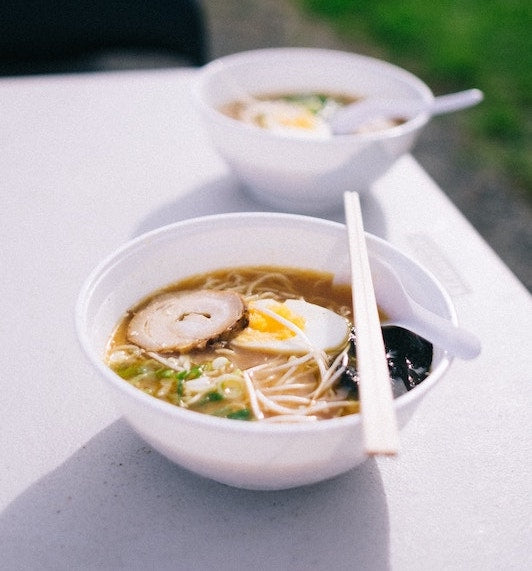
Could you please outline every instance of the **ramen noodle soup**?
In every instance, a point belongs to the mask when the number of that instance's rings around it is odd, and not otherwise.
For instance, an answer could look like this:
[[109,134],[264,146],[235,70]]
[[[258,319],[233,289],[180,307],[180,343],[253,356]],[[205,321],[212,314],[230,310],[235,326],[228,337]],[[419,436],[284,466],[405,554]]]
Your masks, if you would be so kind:
[[[251,97],[245,100],[235,100],[223,106],[220,111],[226,115],[243,122],[281,135],[302,138],[319,138],[326,139],[332,137],[329,121],[337,110],[349,104],[362,100],[363,98],[345,95],[316,93],[290,93]],[[377,131],[396,126],[404,122],[404,119],[375,118],[360,126],[353,133],[359,133]]]
[[[232,419],[272,422],[316,421],[359,412],[355,347],[356,323],[353,319],[350,286],[335,284],[331,274],[292,268],[262,267],[246,267],[221,270],[190,277],[153,294],[130,310],[117,326],[108,344],[106,359],[108,366],[127,382],[154,397],[189,410]],[[432,345],[411,333],[395,327],[383,329],[392,386],[396,397],[412,388],[428,375],[432,358]]]

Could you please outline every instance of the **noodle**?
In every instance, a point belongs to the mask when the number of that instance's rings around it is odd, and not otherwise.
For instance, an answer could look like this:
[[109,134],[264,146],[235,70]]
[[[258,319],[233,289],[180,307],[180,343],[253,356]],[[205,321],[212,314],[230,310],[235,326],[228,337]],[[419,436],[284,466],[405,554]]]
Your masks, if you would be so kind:
[[[128,312],[118,325],[109,341],[106,357],[107,365],[126,381],[149,395],[189,410],[228,418],[264,422],[293,422],[312,421],[357,413],[359,409],[352,339],[349,333],[352,319],[350,286],[333,284],[333,276],[321,272],[288,268],[246,267],[218,271],[191,277],[155,293]],[[299,342],[300,352],[280,351],[265,347],[248,346],[232,342],[239,339],[240,329],[187,352],[164,352],[146,349],[132,342],[128,335],[128,327],[135,314],[148,306],[152,300],[164,294],[204,290],[236,292],[241,296],[245,306],[266,320],[266,329],[257,335],[273,339],[274,345]],[[313,340],[305,317],[302,323],[289,314],[278,313],[276,306],[254,305],[257,300],[271,300],[284,306],[285,300],[300,300],[306,308],[310,303],[337,317],[346,329],[345,341],[334,350],[326,351]]]

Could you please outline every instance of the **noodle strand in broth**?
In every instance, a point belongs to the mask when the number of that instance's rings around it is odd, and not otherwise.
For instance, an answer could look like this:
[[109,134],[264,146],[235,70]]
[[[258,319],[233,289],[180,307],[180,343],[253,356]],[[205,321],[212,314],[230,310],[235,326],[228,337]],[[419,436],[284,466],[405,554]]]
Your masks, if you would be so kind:
[[[349,285],[334,285],[332,275],[321,272],[291,268],[243,267],[216,271],[188,278],[157,292],[127,312],[110,338],[106,354],[106,363],[122,378],[147,394],[176,406],[203,413],[233,419],[267,422],[298,422],[319,420],[357,413],[359,408],[356,380],[356,358],[353,354],[351,293]],[[242,299],[245,315],[231,318],[226,331],[201,337],[201,343],[192,344],[190,350],[175,350],[162,345],[160,350],[146,349],[132,324],[145,322],[137,317],[151,311],[154,306],[161,305],[163,312],[167,311],[160,300],[175,294],[177,301],[192,299],[196,305],[173,318],[165,314],[164,319],[169,320],[169,327],[182,327],[186,332],[210,325],[215,316],[211,314],[220,303],[220,313],[225,314],[223,294],[209,294],[209,312],[195,307],[203,292],[235,292]],[[147,335],[154,335],[161,326],[152,316],[146,321]]]

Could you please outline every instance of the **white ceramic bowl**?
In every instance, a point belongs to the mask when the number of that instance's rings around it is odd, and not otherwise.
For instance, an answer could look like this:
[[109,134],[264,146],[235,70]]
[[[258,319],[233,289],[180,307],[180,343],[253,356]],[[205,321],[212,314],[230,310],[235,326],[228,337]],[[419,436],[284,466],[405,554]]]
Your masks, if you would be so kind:
[[[103,362],[105,346],[114,328],[127,309],[155,290],[187,276],[219,268],[247,265],[278,265],[331,271],[339,282],[347,283],[349,279],[349,259],[345,225],[300,215],[268,213],[237,213],[203,217],[173,224],[145,234],[124,245],[102,262],[91,274],[80,293],[76,309],[76,325],[81,345],[99,377],[109,389],[118,409],[140,436],[154,448],[178,464],[196,473],[229,485],[251,489],[283,489],[324,480],[349,470],[365,459],[359,415],[301,424],[274,424],[239,421],[215,417],[179,408],[150,396],[135,388],[111,371]],[[456,322],[455,312],[448,296],[432,276],[388,243],[371,235],[367,235],[370,256],[384,259],[393,266],[412,295],[427,307]],[[426,392],[442,378],[451,361],[448,355],[436,349],[431,373],[419,386],[394,401],[400,427],[404,425]]]
[[199,72],[193,95],[214,146],[249,192],[264,204],[291,212],[315,214],[333,211],[341,206],[344,191],[366,192],[374,181],[386,172],[400,156],[410,151],[420,131],[429,120],[428,113],[421,113],[401,125],[372,133],[335,136],[327,140],[289,138],[232,119],[219,111],[220,106],[238,98],[241,93],[255,95],[313,91],[356,95],[364,97],[404,98],[431,102],[434,96],[425,83],[407,71],[380,60],[340,51],[304,48],[273,48],[229,55],[207,64]]

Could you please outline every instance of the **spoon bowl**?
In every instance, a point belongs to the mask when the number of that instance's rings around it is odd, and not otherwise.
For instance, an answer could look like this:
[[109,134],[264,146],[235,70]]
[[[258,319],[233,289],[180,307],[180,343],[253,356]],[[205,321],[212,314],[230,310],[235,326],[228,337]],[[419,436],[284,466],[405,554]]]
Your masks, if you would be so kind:
[[395,325],[408,329],[457,358],[466,359],[473,359],[479,355],[481,348],[478,338],[468,331],[455,325],[450,321],[427,309],[412,298],[407,292],[398,276],[389,264],[382,260],[375,258],[372,262],[371,272],[375,286],[375,292],[379,305],[388,317],[382,326]]

